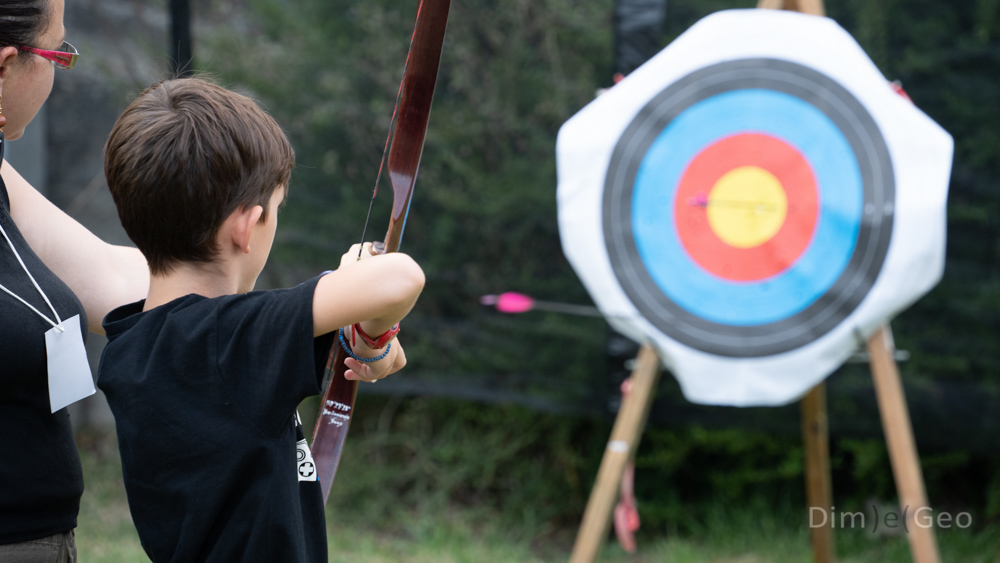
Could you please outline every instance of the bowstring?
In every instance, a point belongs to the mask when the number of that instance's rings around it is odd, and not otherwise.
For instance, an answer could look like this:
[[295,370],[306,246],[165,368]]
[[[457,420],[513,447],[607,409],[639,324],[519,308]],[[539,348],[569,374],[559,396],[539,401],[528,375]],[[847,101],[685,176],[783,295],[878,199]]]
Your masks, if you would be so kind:
[[373,190],[361,238],[361,248],[359,248],[358,260],[361,259],[364,243],[380,181],[385,164],[388,158],[390,143],[394,135],[396,120],[401,100],[401,96],[405,82],[414,40],[423,4],[423,0],[418,5],[413,32],[405,63],[392,115],[382,156],[380,160],[380,165]]

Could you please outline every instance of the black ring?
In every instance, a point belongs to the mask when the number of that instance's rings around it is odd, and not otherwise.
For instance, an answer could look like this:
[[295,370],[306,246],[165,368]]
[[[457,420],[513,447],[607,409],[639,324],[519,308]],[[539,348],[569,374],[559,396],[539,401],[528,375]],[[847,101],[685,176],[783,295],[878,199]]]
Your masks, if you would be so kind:
[[[672,83],[643,107],[622,134],[614,149],[605,182],[603,228],[613,270],[622,288],[643,317],[670,338],[695,349],[726,357],[764,357],[790,351],[815,341],[843,322],[868,294],[883,265],[890,241],[894,214],[895,182],[890,154],[876,123],[861,103],[837,82],[813,69],[783,60],[757,58],[724,62],[702,68]],[[674,119],[697,102],[723,93],[743,89],[767,89],[797,97],[829,117],[848,141],[861,171],[863,191],[863,211],[856,246],[844,270],[830,289],[805,309],[783,320],[760,325],[738,326],[715,323],[688,312],[664,294],[644,267],[632,232],[631,205],[637,170],[651,144]]]

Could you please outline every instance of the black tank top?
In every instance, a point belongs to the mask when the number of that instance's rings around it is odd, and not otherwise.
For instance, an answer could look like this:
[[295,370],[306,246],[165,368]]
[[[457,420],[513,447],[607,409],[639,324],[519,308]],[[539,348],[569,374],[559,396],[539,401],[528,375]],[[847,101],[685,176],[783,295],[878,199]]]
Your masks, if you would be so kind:
[[[47,365],[44,334],[51,326],[23,304],[0,290],[0,544],[14,543],[56,534],[75,528],[83,486],[82,470],[67,409],[51,413],[48,394]],[[82,334],[87,335],[87,319],[81,303],[67,286],[49,270],[29,247],[11,218],[9,198],[5,184],[0,178],[0,222],[27,267],[63,319],[80,314]],[[51,311],[18,262],[8,243],[0,236],[0,283],[51,318]]]

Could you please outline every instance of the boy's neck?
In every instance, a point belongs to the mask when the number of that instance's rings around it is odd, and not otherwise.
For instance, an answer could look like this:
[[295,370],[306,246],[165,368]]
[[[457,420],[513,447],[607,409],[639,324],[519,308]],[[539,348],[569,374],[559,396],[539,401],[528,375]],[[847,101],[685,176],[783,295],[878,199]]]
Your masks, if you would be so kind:
[[214,262],[205,264],[185,262],[175,265],[167,274],[151,275],[149,290],[143,310],[147,311],[189,294],[194,294],[210,298],[247,292],[253,289],[254,280],[247,282],[233,269]]

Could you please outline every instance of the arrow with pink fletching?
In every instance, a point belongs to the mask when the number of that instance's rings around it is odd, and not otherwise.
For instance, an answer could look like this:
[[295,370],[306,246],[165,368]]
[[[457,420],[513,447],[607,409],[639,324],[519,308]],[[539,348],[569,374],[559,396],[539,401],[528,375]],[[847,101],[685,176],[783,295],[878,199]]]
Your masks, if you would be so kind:
[[592,306],[563,303],[539,300],[525,294],[514,292],[506,292],[498,295],[488,294],[480,297],[480,304],[487,306],[495,306],[499,312],[510,314],[517,314],[535,310],[541,310],[582,316],[599,317],[604,317],[597,308]]

